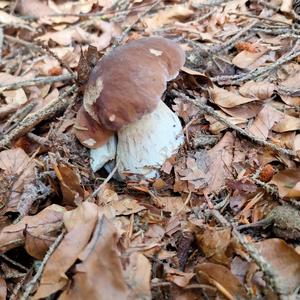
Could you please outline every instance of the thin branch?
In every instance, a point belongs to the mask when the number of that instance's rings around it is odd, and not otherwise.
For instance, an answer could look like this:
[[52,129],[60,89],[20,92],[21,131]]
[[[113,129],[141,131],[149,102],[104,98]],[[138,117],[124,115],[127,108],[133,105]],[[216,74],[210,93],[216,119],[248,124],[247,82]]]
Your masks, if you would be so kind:
[[53,243],[49,248],[46,254],[37,271],[35,275],[32,279],[27,285],[25,290],[23,294],[19,299],[21,300],[25,300],[29,299],[29,297],[35,285],[40,278],[44,269],[45,266],[48,260],[59,244],[62,240],[64,236],[64,232],[62,232],[56,239]]
[[75,84],[68,89],[60,96],[55,100],[51,102],[45,107],[38,111],[30,114],[19,123],[16,128],[15,128],[3,137],[0,141],[0,149],[8,147],[13,140],[18,137],[28,132],[38,124],[43,121],[49,118],[66,109],[70,102],[64,98],[78,89]]
[[249,139],[253,142],[258,144],[269,148],[281,154],[290,156],[294,158],[297,158],[297,154],[293,151],[288,149],[282,148],[276,145],[263,140],[255,136],[234,124],[218,114],[214,109],[202,102],[199,98],[195,97],[196,99],[191,98],[185,95],[174,90],[172,90],[172,93],[177,96],[182,98],[184,100],[191,102],[203,111],[216,119],[230,128],[231,128],[241,135]]
[[30,86],[44,84],[48,84],[60,81],[65,81],[69,80],[74,79],[74,76],[70,74],[64,74],[66,75],[53,76],[43,77],[39,77],[29,80],[22,81],[13,83],[5,84],[0,84],[0,89],[4,89],[2,88],[9,89],[17,89],[26,86]]
[[4,38],[3,29],[4,28],[0,27],[0,66],[2,63],[2,54],[3,46]]

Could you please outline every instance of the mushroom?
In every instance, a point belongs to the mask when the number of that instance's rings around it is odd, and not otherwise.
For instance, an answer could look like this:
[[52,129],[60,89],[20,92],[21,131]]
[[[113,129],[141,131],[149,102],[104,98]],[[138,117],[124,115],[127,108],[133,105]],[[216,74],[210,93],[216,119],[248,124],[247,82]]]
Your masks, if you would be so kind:
[[[158,170],[161,166],[178,148],[184,142],[180,121],[177,116],[160,100],[166,88],[167,82],[176,77],[185,60],[185,55],[182,49],[173,41],[159,37],[149,37],[130,42],[126,45],[117,48],[101,59],[92,71],[84,93],[83,106],[78,112],[75,125],[75,133],[80,142],[91,150],[91,166],[94,171],[102,168],[105,163],[115,157],[118,162],[118,172],[122,178],[129,177],[140,174],[147,178],[155,178],[158,174]],[[114,138],[117,133],[118,141]]]

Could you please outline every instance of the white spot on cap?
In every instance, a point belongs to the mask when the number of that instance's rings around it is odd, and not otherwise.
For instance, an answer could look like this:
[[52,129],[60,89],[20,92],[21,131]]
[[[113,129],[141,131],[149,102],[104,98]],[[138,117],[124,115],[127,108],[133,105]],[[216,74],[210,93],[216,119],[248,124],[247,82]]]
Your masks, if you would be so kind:
[[111,122],[115,121],[116,117],[116,116],[117,115],[114,114],[110,115],[109,119]]
[[155,49],[150,48],[149,50],[151,54],[155,55],[156,56],[161,56],[163,52]]
[[84,141],[83,140],[83,144],[84,144],[90,147],[94,146],[96,142],[94,139],[90,138],[88,139]]

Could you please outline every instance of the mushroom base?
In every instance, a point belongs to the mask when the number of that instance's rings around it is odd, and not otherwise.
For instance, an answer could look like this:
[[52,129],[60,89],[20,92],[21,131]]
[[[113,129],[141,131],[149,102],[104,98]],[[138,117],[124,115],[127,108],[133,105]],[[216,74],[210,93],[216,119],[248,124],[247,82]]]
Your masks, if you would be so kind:
[[141,119],[121,129],[118,133],[118,141],[116,147],[116,139],[112,138],[104,145],[96,149],[91,150],[91,166],[94,172],[105,166],[104,164],[115,157],[118,162],[118,169],[119,177],[124,180],[128,179],[133,180],[141,178],[149,179],[153,179],[159,176],[159,171],[164,162],[175,153],[184,142],[184,138],[180,121],[176,114],[169,109],[161,100],[156,109],[151,113],[146,115]]

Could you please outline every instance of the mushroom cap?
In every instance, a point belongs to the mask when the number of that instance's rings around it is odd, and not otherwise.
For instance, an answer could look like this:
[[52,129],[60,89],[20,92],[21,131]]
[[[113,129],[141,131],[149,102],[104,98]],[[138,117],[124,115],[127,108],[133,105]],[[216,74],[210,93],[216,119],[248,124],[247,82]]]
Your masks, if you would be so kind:
[[83,145],[89,148],[94,149],[99,147],[105,143],[115,133],[106,129],[97,122],[87,113],[82,106],[77,113],[75,124],[74,128],[76,136]]
[[92,71],[85,91],[83,104],[85,109],[90,116],[104,128],[112,131],[116,131],[128,124],[140,119],[145,114],[152,112],[157,106],[166,87],[167,81],[173,79],[177,76],[179,69],[183,66],[185,59],[184,51],[173,41],[160,37],[149,37],[130,42],[126,45],[117,48],[101,59]]

